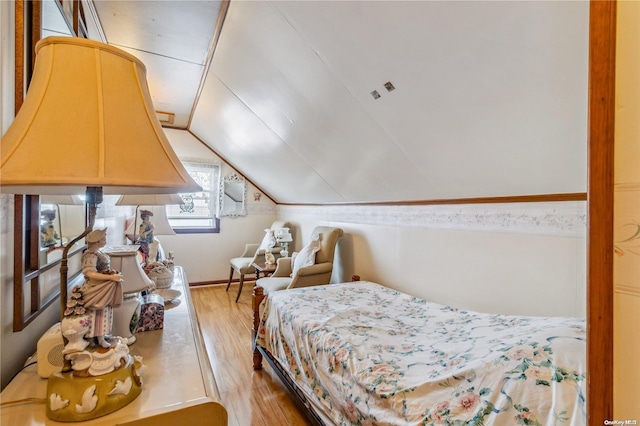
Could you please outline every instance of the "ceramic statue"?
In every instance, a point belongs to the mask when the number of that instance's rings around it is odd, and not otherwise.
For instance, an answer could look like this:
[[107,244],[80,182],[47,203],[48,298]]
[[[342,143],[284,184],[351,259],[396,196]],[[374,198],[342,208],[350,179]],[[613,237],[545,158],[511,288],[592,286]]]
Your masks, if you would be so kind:
[[122,277],[119,272],[111,270],[110,257],[99,250],[106,245],[106,229],[91,231],[86,237],[87,249],[82,256],[82,270],[85,280],[83,284],[73,288],[68,299],[60,329],[65,342],[63,352],[66,362],[61,372],[52,374],[47,382],[47,417],[57,421],[80,421],[92,419],[116,410],[131,402],[141,393],[142,381],[139,373],[143,366],[141,357],[135,358],[130,355],[127,338],[111,335],[113,316],[113,308],[123,303]]

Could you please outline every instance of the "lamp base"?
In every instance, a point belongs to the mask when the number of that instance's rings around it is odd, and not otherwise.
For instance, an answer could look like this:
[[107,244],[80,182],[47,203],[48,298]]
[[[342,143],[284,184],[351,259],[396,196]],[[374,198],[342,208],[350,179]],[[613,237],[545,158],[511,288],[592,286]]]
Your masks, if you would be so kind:
[[285,241],[283,242],[282,243],[282,249],[280,253],[281,257],[289,257],[288,247],[289,243],[290,242]]
[[56,372],[49,377],[47,387],[47,399],[46,414],[49,419],[64,422],[76,422],[94,419],[118,410],[133,401],[141,392],[142,382],[137,370],[140,366],[138,361],[134,361],[132,356],[128,355],[127,362],[120,368],[110,373],[98,376],[78,377],[72,372]]
[[136,338],[134,334],[140,315],[141,303],[141,293],[132,293],[130,294],[125,294],[121,305],[113,308],[113,318],[112,331],[113,335],[122,337],[127,339],[127,345],[135,344]]

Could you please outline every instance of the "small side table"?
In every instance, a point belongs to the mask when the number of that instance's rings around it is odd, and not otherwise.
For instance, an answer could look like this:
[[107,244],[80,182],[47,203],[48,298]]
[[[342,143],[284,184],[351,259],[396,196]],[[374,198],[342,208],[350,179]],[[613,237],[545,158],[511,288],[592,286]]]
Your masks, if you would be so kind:
[[260,273],[263,273],[265,277],[267,277],[275,272],[276,266],[278,266],[274,263],[275,264],[267,264],[263,262],[255,262],[251,264],[255,268],[256,272],[256,282],[260,277]]

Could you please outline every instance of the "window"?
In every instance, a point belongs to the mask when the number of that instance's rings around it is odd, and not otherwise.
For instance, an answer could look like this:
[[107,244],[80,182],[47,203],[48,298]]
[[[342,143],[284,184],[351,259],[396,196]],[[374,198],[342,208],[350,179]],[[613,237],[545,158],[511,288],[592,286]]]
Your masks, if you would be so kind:
[[195,182],[199,184],[203,189],[203,191],[194,193],[181,193],[184,203],[180,205],[173,205],[167,206],[167,216],[170,224],[176,233],[215,233],[219,232],[219,220],[216,216],[216,204],[218,187],[219,171],[219,166],[211,164],[186,161],[183,161],[183,165]]

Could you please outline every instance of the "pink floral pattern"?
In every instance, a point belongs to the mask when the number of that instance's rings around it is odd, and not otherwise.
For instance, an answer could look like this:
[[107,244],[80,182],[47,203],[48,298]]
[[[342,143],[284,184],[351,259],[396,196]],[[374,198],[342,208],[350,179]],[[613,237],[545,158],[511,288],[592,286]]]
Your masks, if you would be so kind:
[[278,359],[318,411],[338,425],[377,425],[388,424],[461,426],[466,425],[585,425],[586,328],[584,319],[494,315],[460,310],[419,299],[373,283],[359,282],[305,288],[274,292],[266,299],[256,344],[265,348]]
[[[66,317],[81,316],[87,313],[86,309],[84,305],[84,301],[82,293],[80,286],[74,286],[70,294],[66,304],[66,308],[64,312],[64,316]],[[83,321],[85,322],[89,322],[89,318]]]

